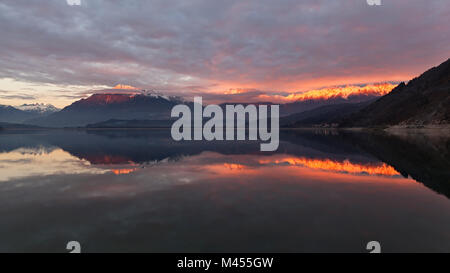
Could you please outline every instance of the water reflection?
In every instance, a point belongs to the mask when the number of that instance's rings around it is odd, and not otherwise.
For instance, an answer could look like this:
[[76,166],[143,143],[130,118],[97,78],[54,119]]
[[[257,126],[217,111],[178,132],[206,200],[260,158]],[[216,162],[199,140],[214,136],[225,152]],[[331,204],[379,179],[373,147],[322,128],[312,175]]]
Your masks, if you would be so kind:
[[82,160],[59,148],[53,147],[54,148],[37,147],[35,148],[20,148],[7,152],[0,153],[0,170],[1,174],[0,178],[0,182],[2,182],[30,177],[60,174],[77,174],[90,173],[101,174],[107,171],[97,168],[93,168],[89,162],[85,160]]
[[311,159],[303,157],[297,157],[281,156],[273,160],[261,160],[260,163],[263,164],[270,164],[283,165],[287,164],[293,166],[305,166],[311,169],[320,170],[339,172],[357,174],[381,175],[396,176],[400,174],[392,167],[382,162],[372,163],[353,163],[348,160],[341,161],[343,162],[327,159]]
[[0,229],[0,251],[64,251],[65,241],[80,240],[85,251],[239,251],[294,251],[365,251],[363,243],[375,239],[385,242],[385,251],[450,251],[449,138],[441,135],[431,136],[398,134],[325,131],[283,131],[278,152],[261,153],[257,142],[173,142],[167,130],[98,130],[66,131],[7,131],[0,134],[0,214],[3,220]]

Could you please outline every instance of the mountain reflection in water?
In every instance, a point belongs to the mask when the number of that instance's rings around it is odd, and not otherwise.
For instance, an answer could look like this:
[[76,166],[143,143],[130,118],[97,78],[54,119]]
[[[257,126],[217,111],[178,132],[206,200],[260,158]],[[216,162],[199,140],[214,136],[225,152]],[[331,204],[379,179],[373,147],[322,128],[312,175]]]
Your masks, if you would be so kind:
[[441,135],[369,133],[320,130],[302,130],[282,131],[280,146],[276,152],[259,152],[259,143],[246,141],[232,142],[174,142],[167,130],[58,130],[54,131],[5,131],[0,134],[0,213],[3,220],[0,229],[0,251],[65,251],[65,241],[80,240],[85,251],[142,251],[153,252],[214,251],[299,252],[308,251],[365,252],[365,241],[380,240],[385,251],[450,251],[450,138]]

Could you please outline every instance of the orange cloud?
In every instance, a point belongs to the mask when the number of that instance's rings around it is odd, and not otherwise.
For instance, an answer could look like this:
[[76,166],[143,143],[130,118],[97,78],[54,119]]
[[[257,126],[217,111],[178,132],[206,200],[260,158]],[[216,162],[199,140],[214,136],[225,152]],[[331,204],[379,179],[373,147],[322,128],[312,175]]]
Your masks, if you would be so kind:
[[304,93],[296,94],[292,94],[286,97],[289,100],[296,100],[319,99],[327,99],[335,97],[347,98],[352,95],[370,95],[381,96],[385,95],[391,91],[397,85],[388,83],[383,84],[367,85],[362,87],[358,86],[349,86],[341,87],[327,88],[315,90],[311,90]]
[[117,85],[113,87],[113,89],[126,90],[137,90],[139,89],[133,86],[121,84],[117,84]]
[[391,83],[376,83],[378,84],[355,85],[351,84],[339,86],[332,86],[328,87],[311,89],[305,92],[285,91],[276,92],[272,91],[266,91],[256,88],[247,87],[229,88],[223,87],[222,91],[207,91],[195,93],[197,95],[204,96],[206,101],[211,103],[234,102],[259,102],[286,103],[302,100],[319,99],[327,99],[340,98],[347,99],[352,96],[382,96],[387,94],[398,85]]
[[260,95],[260,99],[274,99],[281,102],[289,102],[301,100],[319,99],[342,98],[346,99],[351,96],[356,95],[378,96],[382,96],[388,94],[391,90],[397,86],[396,84],[386,83],[380,84],[373,84],[362,86],[348,85],[344,87],[333,87],[311,90],[301,93],[294,93],[287,96],[275,95]]

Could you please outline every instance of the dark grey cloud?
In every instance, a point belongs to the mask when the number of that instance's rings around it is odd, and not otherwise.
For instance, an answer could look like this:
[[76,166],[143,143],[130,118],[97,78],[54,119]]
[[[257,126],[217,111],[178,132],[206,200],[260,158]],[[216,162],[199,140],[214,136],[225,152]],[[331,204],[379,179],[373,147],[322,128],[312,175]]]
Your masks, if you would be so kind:
[[12,99],[31,100],[35,100],[36,98],[36,96],[24,93],[19,93],[10,91],[0,90],[0,98],[5,99]]
[[37,97],[25,94],[16,94],[14,95],[0,95],[0,98],[5,99],[13,99],[30,100],[35,100],[36,98]]
[[1,0],[0,5],[0,76],[34,82],[79,85],[113,85],[120,83],[170,92],[201,92],[214,90],[215,83],[227,83],[261,88],[297,84],[300,90],[303,82],[333,78],[351,78],[362,79],[379,76],[390,76],[415,74],[450,57],[450,6],[447,0],[408,0],[384,1],[381,7],[368,6],[365,0],[333,1],[263,0],[248,1],[242,0],[215,1],[209,0],[170,1],[164,0],[145,1],[137,0],[82,0],[82,6],[70,6],[63,0],[30,1],[26,0]]
[[258,102],[262,102],[260,98],[261,95],[273,95],[276,93],[267,91],[255,90],[245,90],[240,93],[211,93],[195,92],[191,92],[191,97],[197,96],[201,96],[205,102],[210,103],[216,103],[233,102],[237,103],[248,102],[252,102],[256,101]]

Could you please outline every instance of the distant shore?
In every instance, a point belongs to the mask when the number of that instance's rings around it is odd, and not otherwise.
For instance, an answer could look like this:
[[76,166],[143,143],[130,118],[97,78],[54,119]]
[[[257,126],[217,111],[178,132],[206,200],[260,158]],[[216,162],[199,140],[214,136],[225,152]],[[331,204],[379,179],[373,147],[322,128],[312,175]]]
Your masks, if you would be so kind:
[[[326,127],[316,126],[294,127],[280,127],[280,130],[325,130],[348,131],[384,131],[392,133],[411,132],[419,132],[423,133],[428,132],[441,132],[450,133],[450,124],[446,124],[442,125],[425,125],[421,126],[405,125],[398,125],[387,127]],[[22,125],[21,127],[20,125],[16,127],[15,126],[1,127],[0,125],[0,131],[3,130],[138,130],[161,129],[169,129],[172,127],[64,127],[60,128],[54,127],[37,127]]]

